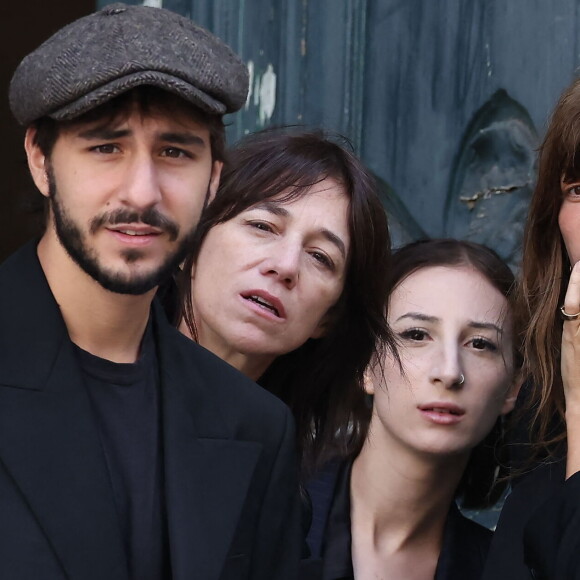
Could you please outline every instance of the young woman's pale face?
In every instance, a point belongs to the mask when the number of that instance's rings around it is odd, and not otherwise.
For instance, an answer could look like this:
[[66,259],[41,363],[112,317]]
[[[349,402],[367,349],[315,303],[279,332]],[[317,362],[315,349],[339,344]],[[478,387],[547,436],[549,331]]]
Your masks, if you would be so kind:
[[571,265],[574,264],[580,260],[580,183],[566,183],[562,182],[561,185],[563,195],[563,199],[559,214],[559,226],[567,251]]
[[506,298],[478,272],[470,267],[437,267],[422,268],[407,277],[393,291],[389,301],[389,322],[400,344],[400,354],[404,375],[391,357],[385,361],[383,381],[374,378],[369,388],[374,394],[373,414],[369,435],[375,443],[381,440],[406,448],[413,453],[441,456],[465,455],[487,435],[500,415],[512,410],[515,400],[515,387],[511,319],[506,314],[508,306]]
[[298,198],[289,202],[282,202],[274,198],[249,208],[228,221],[212,228],[205,239],[192,275],[192,290],[194,313],[198,329],[200,343],[240,368],[232,359],[232,354],[239,353],[258,362],[258,372],[262,372],[278,356],[296,349],[312,337],[317,338],[323,334],[328,311],[338,300],[343,290],[350,244],[348,221],[349,201],[342,187],[333,179],[325,179]]

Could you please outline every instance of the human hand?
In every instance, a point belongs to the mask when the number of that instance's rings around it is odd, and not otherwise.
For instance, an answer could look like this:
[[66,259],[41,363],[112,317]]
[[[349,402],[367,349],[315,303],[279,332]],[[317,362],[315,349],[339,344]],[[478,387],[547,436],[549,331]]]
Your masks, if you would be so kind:
[[567,476],[568,477],[580,470],[580,262],[577,262],[572,269],[568,286],[566,293],[562,310],[562,315],[564,319],[563,325],[561,351],[561,373],[566,406],[566,418],[568,441]]
[[576,316],[580,311],[580,262],[576,262],[572,270],[563,305],[563,315],[564,321],[563,326],[561,352],[561,371],[566,403],[566,410],[580,415],[580,316]]

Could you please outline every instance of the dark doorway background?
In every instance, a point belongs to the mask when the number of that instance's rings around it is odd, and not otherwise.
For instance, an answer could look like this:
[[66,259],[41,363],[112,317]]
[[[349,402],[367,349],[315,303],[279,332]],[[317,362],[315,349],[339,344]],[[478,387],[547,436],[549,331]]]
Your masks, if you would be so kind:
[[67,23],[94,10],[95,4],[94,0],[60,0],[56,3],[45,0],[29,0],[20,2],[4,2],[0,7],[0,115],[2,131],[0,141],[0,158],[2,162],[2,178],[0,182],[0,262],[24,242],[39,232],[42,225],[40,195],[36,190],[29,176],[23,148],[24,130],[13,119],[8,106],[8,87],[12,74],[21,59],[57,30]]

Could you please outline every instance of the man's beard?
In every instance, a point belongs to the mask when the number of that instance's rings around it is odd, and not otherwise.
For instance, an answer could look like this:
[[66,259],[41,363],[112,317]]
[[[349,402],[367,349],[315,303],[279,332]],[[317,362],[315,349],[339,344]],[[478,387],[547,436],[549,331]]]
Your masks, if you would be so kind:
[[[66,210],[60,203],[54,175],[52,168],[48,166],[47,173],[49,189],[49,201],[54,219],[54,225],[59,241],[74,262],[86,273],[104,288],[114,293],[134,295],[141,295],[156,287],[176,272],[192,245],[197,224],[192,227],[175,248],[156,269],[145,273],[126,273],[110,271],[99,259],[94,250],[88,246],[81,230],[68,214]],[[91,221],[89,230],[92,235],[104,225],[139,223],[158,228],[169,236],[170,241],[176,241],[179,236],[179,226],[151,207],[143,212],[125,209],[120,209],[100,215]],[[143,256],[140,249],[127,249],[121,253],[127,265],[136,262]]]

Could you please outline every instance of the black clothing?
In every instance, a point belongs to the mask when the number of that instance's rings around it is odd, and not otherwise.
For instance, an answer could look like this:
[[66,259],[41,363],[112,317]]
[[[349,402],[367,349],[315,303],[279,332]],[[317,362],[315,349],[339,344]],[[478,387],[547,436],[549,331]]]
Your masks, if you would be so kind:
[[323,580],[354,580],[354,575],[351,554],[350,483],[352,461],[342,464],[338,473],[334,495],[327,521],[325,537],[323,541]]
[[[113,492],[97,424],[74,346],[36,255],[36,246],[30,243],[0,266],[0,515],[0,578],[12,580],[129,580],[127,558]],[[172,580],[296,580],[300,553],[299,508],[296,479],[295,437],[289,410],[278,400],[212,354],[188,340],[168,323],[158,303],[152,307],[153,336],[160,377],[162,466]]]
[[162,468],[159,403],[159,373],[154,346],[152,325],[150,321],[144,336],[138,361],[131,364],[115,363],[93,355],[77,347],[77,353],[94,413],[107,467],[127,554],[129,577],[136,580],[163,580],[171,578],[168,561],[166,522],[163,506]]
[[580,579],[580,472],[565,480],[566,460],[555,463],[542,465],[521,479],[508,497],[502,510],[485,569],[484,580],[528,580],[532,578],[546,580],[563,580]]
[[[323,573],[322,580],[354,580],[351,553],[350,488],[351,461],[336,465],[334,485],[332,493],[332,501],[325,519],[324,537],[319,545],[316,526],[310,533],[309,542],[313,551],[320,545],[323,562]],[[449,511],[445,525],[442,549],[439,557],[434,580],[477,580],[481,575],[492,534],[489,530],[463,516],[454,502]],[[322,499],[320,486],[310,484],[308,488],[315,489],[312,499],[315,517],[317,513],[316,503]],[[323,477],[329,483],[328,469]],[[321,515],[318,511],[318,523],[321,519]]]

